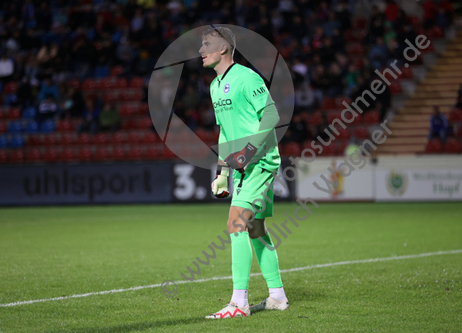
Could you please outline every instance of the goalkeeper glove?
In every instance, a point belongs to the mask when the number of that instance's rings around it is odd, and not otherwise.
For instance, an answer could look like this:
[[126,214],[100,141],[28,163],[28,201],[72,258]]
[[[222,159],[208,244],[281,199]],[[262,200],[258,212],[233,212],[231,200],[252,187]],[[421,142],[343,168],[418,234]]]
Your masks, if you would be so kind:
[[217,171],[215,180],[213,181],[211,186],[213,195],[218,198],[227,198],[229,195],[228,184],[229,168],[228,166],[224,166],[218,165],[217,167]]
[[226,163],[232,168],[236,170],[242,174],[245,172],[245,169],[249,163],[252,158],[254,157],[257,152],[257,148],[254,146],[249,142],[241,151],[230,154],[224,161]]

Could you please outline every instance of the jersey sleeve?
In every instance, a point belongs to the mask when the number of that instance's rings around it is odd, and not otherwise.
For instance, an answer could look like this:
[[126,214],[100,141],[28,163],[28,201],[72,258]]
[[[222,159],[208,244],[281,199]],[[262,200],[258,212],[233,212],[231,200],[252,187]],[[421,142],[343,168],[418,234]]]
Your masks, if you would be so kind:
[[279,121],[279,116],[273,100],[262,78],[257,73],[253,72],[245,82],[244,87],[244,94],[247,100],[250,104],[257,114],[260,122],[260,126],[258,132],[251,138],[250,143],[258,148],[264,143],[270,133],[269,132],[273,130]]

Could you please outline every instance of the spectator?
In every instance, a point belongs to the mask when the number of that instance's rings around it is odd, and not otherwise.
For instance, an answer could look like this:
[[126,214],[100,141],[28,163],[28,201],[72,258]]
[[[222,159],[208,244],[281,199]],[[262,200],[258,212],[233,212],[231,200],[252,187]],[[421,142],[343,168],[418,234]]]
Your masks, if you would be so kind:
[[59,49],[57,45],[48,43],[48,44],[43,45],[40,49],[37,55],[37,61],[40,66],[43,70],[48,70],[53,65],[53,61],[56,57]]
[[430,119],[430,130],[429,139],[433,139],[435,137],[439,137],[444,145],[449,128],[448,122],[444,115],[440,113],[439,108],[438,106],[434,106],[433,111],[433,113]]
[[327,92],[330,97],[336,97],[342,94],[343,90],[345,86],[344,79],[341,72],[340,68],[336,62],[332,63],[329,69],[329,75],[328,73],[329,81],[329,85],[328,92]]
[[376,41],[376,44],[371,47],[369,53],[369,59],[371,62],[372,67],[375,69],[381,70],[382,68],[387,66],[387,62],[389,58],[388,49],[386,45],[385,46],[384,41],[382,37],[378,37]]
[[460,88],[458,92],[457,102],[455,106],[455,107],[461,109],[462,111],[462,85],[461,83]]
[[9,81],[13,76],[14,72],[14,62],[4,54],[3,54],[0,60],[0,82],[4,84],[5,83]]
[[118,130],[120,126],[121,122],[120,116],[114,104],[112,104],[106,103],[103,108],[99,116],[99,125],[101,130],[104,131],[109,131],[113,132]]
[[78,133],[87,132],[94,134],[98,132],[99,128],[99,117],[100,109],[96,105],[95,101],[92,99],[86,99],[86,106],[83,112],[82,116],[82,120],[78,127]]
[[351,64],[350,64],[348,68],[348,72],[346,75],[346,86],[345,95],[349,95],[356,86],[359,78],[360,74],[355,65]]
[[58,110],[56,100],[55,102],[54,97],[52,94],[48,94],[44,96],[44,99],[40,102],[37,115],[36,118],[37,122],[40,124],[44,121],[55,117],[56,115]]
[[328,21],[324,23],[323,27],[324,31],[327,36],[331,37],[334,35],[334,31],[335,29],[339,29],[341,27],[340,23],[336,18],[335,12],[334,11],[330,11],[328,15]]
[[312,87],[314,88],[314,92],[318,103],[322,104],[324,93],[329,87],[330,82],[329,78],[325,72],[325,69],[323,65],[318,65],[315,70],[313,74],[313,77],[311,81]]
[[58,100],[59,96],[59,93],[57,85],[53,83],[50,77],[45,78],[45,79],[40,92],[39,97],[40,100],[44,100],[48,95],[52,96],[54,100]]
[[435,23],[435,19],[436,7],[433,1],[434,0],[426,0],[423,5],[424,14],[423,19],[423,25],[426,30],[427,30],[432,27]]
[[303,80],[297,87],[295,91],[295,106],[310,110],[314,109],[315,101],[316,101],[314,92],[312,88]]

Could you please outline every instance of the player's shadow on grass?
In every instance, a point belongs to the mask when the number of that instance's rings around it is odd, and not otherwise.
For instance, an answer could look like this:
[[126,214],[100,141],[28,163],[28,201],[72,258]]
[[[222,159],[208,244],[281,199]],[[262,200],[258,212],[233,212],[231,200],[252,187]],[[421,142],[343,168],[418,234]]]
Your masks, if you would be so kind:
[[205,317],[199,318],[178,319],[162,320],[139,323],[128,324],[117,326],[104,327],[82,328],[74,328],[69,330],[65,330],[61,329],[54,331],[46,331],[49,333],[67,332],[68,331],[79,333],[88,333],[92,332],[105,333],[116,333],[138,331],[142,331],[147,330],[151,328],[166,328],[172,326],[196,324],[206,321],[210,322],[210,319],[206,319]]

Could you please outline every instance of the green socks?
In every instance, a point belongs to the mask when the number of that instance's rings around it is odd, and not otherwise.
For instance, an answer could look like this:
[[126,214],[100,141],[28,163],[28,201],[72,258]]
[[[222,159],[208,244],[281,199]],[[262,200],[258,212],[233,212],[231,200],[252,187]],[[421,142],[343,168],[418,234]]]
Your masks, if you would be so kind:
[[236,237],[235,233],[230,234],[232,249],[232,269],[233,285],[233,289],[248,289],[249,283],[251,266],[252,262],[252,249],[249,240],[249,234],[246,230],[242,232],[239,232]]
[[[258,238],[252,239],[251,240],[253,244],[260,268],[269,288],[279,288],[283,286],[279,271],[278,260],[276,249],[272,251],[267,248]],[[272,247],[274,246],[271,239],[270,235],[268,232],[262,238],[266,243]],[[234,270],[233,272],[233,279],[234,277]]]

